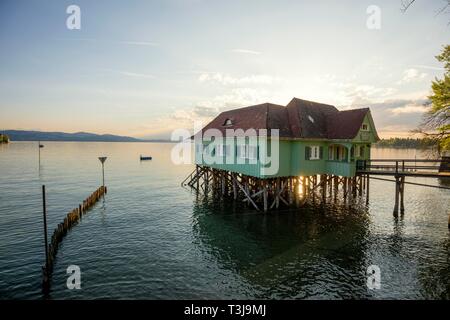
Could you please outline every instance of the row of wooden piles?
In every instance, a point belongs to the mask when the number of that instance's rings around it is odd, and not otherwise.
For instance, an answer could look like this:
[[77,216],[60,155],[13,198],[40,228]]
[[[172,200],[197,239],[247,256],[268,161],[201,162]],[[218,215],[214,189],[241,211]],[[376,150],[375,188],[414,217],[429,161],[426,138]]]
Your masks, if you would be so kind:
[[64,219],[63,222],[59,223],[55,229],[48,245],[48,255],[47,259],[48,263],[47,265],[43,267],[44,278],[44,282],[47,282],[49,277],[53,270],[53,265],[58,249],[59,245],[68,231],[82,219],[82,216],[86,214],[91,207],[107,193],[107,189],[106,186],[101,186],[96,190],[87,198],[76,208],[69,212]]
[[361,199],[365,194],[367,203],[369,192],[369,177],[366,175],[359,175],[352,177],[345,177],[325,174],[319,175],[303,176],[281,177],[266,179],[262,179],[241,174],[212,168],[204,166],[197,166],[195,170],[182,184],[191,187],[199,192],[203,192],[206,196],[210,193],[217,195],[233,197],[236,200],[240,199],[258,210],[267,211],[274,208],[278,208],[282,204],[288,206],[302,206],[308,199],[313,202],[320,201],[325,202],[331,200],[338,201],[336,200],[341,199],[345,202],[356,199]]

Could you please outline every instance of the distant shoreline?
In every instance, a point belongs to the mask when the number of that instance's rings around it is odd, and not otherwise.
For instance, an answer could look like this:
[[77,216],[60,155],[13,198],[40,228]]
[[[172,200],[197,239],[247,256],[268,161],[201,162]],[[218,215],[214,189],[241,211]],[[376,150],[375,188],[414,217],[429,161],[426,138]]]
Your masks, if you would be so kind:
[[18,143],[25,142],[76,142],[81,142],[86,143],[97,142],[118,143],[177,143],[181,141],[163,140],[148,140],[128,141],[115,141],[95,140],[10,140],[9,143],[13,143],[20,142]]
[[16,142],[19,141],[43,141],[66,142],[159,142],[170,143],[177,142],[166,139],[145,139],[108,134],[98,134],[86,132],[77,132],[73,133],[59,132],[50,132],[27,130],[0,130],[0,134],[8,136],[10,141]]

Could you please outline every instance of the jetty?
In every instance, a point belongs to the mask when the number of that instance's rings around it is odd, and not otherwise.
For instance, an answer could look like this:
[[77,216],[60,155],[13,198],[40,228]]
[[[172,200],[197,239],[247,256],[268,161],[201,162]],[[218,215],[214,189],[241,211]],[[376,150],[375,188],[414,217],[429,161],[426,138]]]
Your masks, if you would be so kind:
[[[392,177],[391,181],[396,183],[395,194],[394,216],[404,212],[404,202],[405,184],[413,184],[447,189],[447,187],[421,184],[406,181],[406,177],[450,178],[448,159],[431,160],[421,159],[371,159],[371,146],[379,139],[370,109],[366,108],[341,111],[330,105],[295,98],[286,106],[277,105],[268,103],[231,110],[221,113],[201,130],[192,137],[195,143],[195,169],[181,182],[182,186],[188,186],[206,195],[211,194],[244,202],[258,211],[268,212],[281,206],[293,206],[299,207],[309,200],[313,202],[339,201],[349,204],[365,196],[368,204],[371,179],[384,179],[380,176]],[[268,164],[278,163],[277,171],[270,171]],[[277,135],[270,134],[273,130],[277,130]]]

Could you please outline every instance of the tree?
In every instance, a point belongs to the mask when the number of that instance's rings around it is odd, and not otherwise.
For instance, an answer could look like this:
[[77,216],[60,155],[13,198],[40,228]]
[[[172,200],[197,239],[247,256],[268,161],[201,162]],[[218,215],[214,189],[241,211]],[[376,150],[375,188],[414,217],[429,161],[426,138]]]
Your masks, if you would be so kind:
[[[402,12],[406,12],[409,8],[416,0],[402,0],[401,3],[401,10]],[[440,14],[444,12],[449,8],[450,8],[450,0],[443,0],[444,3],[445,1],[445,5],[438,10],[437,14]]]
[[430,108],[426,114],[423,122],[418,131],[427,136],[436,138],[439,143],[440,150],[450,150],[450,45],[446,45],[440,55],[436,56],[437,60],[443,63],[445,68],[444,77],[441,79],[436,78],[432,83],[431,87],[433,94],[428,97],[431,101]]

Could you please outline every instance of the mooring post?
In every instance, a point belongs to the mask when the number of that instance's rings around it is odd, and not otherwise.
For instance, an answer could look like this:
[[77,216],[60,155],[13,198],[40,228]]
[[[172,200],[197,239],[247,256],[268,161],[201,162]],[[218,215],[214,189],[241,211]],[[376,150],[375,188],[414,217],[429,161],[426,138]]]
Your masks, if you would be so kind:
[[264,187],[263,196],[264,208],[264,212],[267,212],[268,208],[268,196],[267,185],[265,182],[263,189]]
[[347,197],[347,177],[343,177],[343,190],[344,202],[346,201]]
[[366,189],[366,204],[370,203],[369,202],[369,196],[370,186],[369,188],[370,184],[370,175],[368,174],[367,173]]
[[45,251],[45,267],[43,271],[44,271],[44,283],[47,283],[48,281],[49,260],[48,253],[48,245],[47,230],[46,209],[46,198],[45,185],[42,185],[42,190],[43,210],[43,217],[44,231]]
[[449,212],[448,225],[449,230],[450,228],[450,214]]
[[238,196],[237,191],[236,179],[236,175],[233,173],[231,173],[232,179],[233,196],[234,200],[236,200]]
[[400,213],[403,214],[404,214],[404,192],[405,182],[405,178],[406,177],[402,176],[400,182]]
[[338,190],[339,182],[339,177],[335,175],[334,178],[334,201],[338,200],[337,199]]
[[398,216],[399,202],[400,184],[400,179],[398,175],[396,175],[395,178],[396,182],[395,189],[395,203],[393,212],[394,216]]

